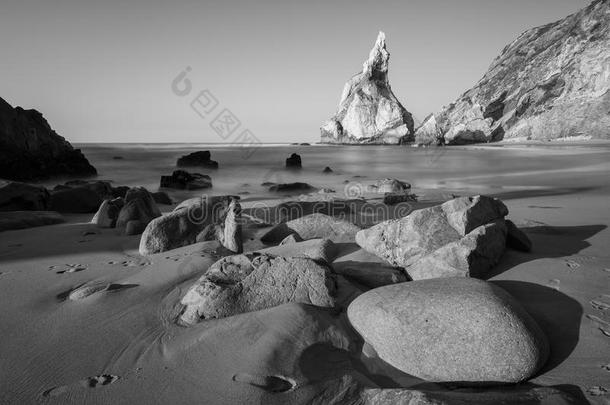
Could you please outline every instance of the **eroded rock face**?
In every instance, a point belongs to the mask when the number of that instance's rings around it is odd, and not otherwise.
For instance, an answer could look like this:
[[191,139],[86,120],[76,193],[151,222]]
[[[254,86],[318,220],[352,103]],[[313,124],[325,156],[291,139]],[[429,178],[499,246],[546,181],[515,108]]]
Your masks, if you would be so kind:
[[240,253],[241,245],[241,209],[236,197],[231,196],[220,196],[216,197],[197,197],[186,200],[180,204],[169,214],[156,218],[148,224],[142,235],[139,248],[140,254],[147,255],[161,252],[196,243],[197,241],[208,240],[222,235],[221,243],[226,247],[236,253]]
[[438,125],[447,144],[462,144],[476,142],[487,142],[505,139],[549,139],[578,136],[601,138],[610,138],[610,32],[610,2],[606,0],[596,0],[584,9],[559,21],[526,31],[503,50],[480,81],[453,103],[446,107],[437,115]]
[[125,203],[119,213],[116,222],[116,226],[122,232],[127,235],[132,235],[141,233],[148,224],[154,219],[162,215],[152,196],[144,187],[135,187],[128,190],[124,199]]
[[185,307],[180,319],[190,325],[204,319],[221,318],[247,312],[260,310],[291,302],[310,304],[322,307],[333,307],[335,303],[334,295],[336,287],[334,277],[328,267],[319,264],[309,258],[279,257],[263,254],[243,254],[223,258],[211,266],[206,273],[188,291],[181,301]]
[[74,149],[69,142],[55,132],[40,112],[33,110],[25,110],[20,107],[14,108],[4,100],[0,98],[0,178],[15,180],[29,180],[49,178],[53,176],[62,175],[93,176],[97,174],[96,170],[88,161],[79,149]]
[[481,277],[496,264],[504,251],[506,242],[506,226],[503,219],[508,213],[506,206],[498,199],[482,196],[456,198],[437,206],[415,211],[403,218],[383,222],[370,228],[359,231],[356,235],[356,242],[365,250],[378,256],[395,266],[404,267],[412,279],[420,279],[442,277]]
[[415,131],[415,143],[419,145],[439,145],[444,143],[443,135],[438,125],[436,118],[434,114],[430,114]]
[[345,85],[336,114],[321,126],[321,141],[329,143],[384,144],[400,144],[413,140],[414,125],[412,116],[401,104],[391,90],[388,78],[388,71],[389,53],[386,48],[384,32],[380,32],[368,59],[364,62],[362,71],[351,78]]
[[352,325],[375,350],[381,358],[402,371],[428,381],[461,383],[466,385],[481,383],[516,383],[528,379],[546,362],[549,352],[548,341],[538,325],[513,297],[501,288],[483,281],[465,278],[449,278],[409,282],[381,287],[362,294],[351,303],[348,309],[348,316]]

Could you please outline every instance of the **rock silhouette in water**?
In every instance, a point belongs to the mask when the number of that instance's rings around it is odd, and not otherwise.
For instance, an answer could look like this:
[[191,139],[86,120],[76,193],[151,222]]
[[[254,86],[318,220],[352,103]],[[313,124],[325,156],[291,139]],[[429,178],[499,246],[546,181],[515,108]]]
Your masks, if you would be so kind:
[[15,180],[32,180],[43,179],[59,175],[67,175],[90,176],[97,174],[96,170],[88,161],[79,149],[74,149],[71,144],[53,130],[41,113],[33,109],[25,110],[20,107],[14,108],[0,97],[0,178]]
[[389,53],[386,48],[384,32],[380,32],[368,59],[364,62],[362,71],[351,78],[345,85],[337,113],[321,127],[321,141],[329,143],[382,144],[399,144],[412,141],[414,132],[414,124],[412,116],[401,104],[391,90],[388,78],[388,71]]
[[[477,84],[440,112],[436,117],[445,144],[459,144],[496,141],[504,139],[548,139],[581,136],[600,138],[610,138],[610,31],[610,0],[597,0],[584,9],[559,21],[528,30],[507,46],[493,62],[484,76]],[[434,135],[433,125],[428,125],[422,136]]]

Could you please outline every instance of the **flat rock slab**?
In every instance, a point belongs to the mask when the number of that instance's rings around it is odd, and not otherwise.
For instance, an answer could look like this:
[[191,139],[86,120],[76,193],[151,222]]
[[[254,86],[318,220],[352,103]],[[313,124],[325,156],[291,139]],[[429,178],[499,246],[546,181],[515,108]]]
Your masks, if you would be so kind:
[[465,385],[495,383],[516,383],[526,380],[539,370],[548,358],[549,348],[547,338],[533,319],[513,297],[501,288],[483,281],[467,278],[445,278],[410,282],[381,287],[362,294],[351,303],[348,309],[348,317],[352,325],[377,352],[380,358],[402,371],[425,380],[436,382],[451,382]]
[[335,242],[354,240],[356,233],[362,229],[349,222],[323,214],[315,213],[283,223],[277,225],[260,238],[265,243],[278,243],[291,234],[296,233],[304,240],[320,238],[327,238]]
[[306,241],[289,243],[259,250],[257,252],[275,256],[288,257],[302,257],[324,262],[331,263],[334,259],[338,250],[336,245],[328,239],[312,239]]

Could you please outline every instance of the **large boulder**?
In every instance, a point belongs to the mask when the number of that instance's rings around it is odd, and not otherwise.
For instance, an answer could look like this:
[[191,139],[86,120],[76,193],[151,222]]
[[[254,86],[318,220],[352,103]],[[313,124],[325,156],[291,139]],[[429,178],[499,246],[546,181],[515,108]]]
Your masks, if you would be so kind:
[[65,220],[59,213],[52,211],[7,211],[5,212],[0,212],[0,231],[19,229],[23,229],[33,227],[56,224],[65,222]]
[[212,182],[210,176],[198,173],[192,173],[182,170],[175,170],[172,175],[166,176],[161,176],[160,187],[178,189],[194,190],[199,189],[203,189],[212,187]]
[[366,143],[399,144],[413,140],[414,122],[412,116],[401,104],[391,90],[388,78],[388,72],[389,54],[386,48],[385,34],[380,31],[375,44],[363,66],[362,72],[355,75],[345,84],[338,109],[334,116],[321,126],[321,141],[328,143],[352,143],[361,144]]
[[504,139],[516,140],[565,138],[576,137],[581,139],[610,137],[610,51],[610,2],[597,0],[578,12],[558,21],[528,30],[506,46],[494,60],[485,75],[470,89],[436,115],[439,129],[446,144],[459,144],[498,141]]
[[211,155],[209,151],[197,151],[180,157],[177,161],[177,167],[190,167],[195,166],[208,168],[213,169],[218,169],[218,162],[211,160]]
[[[154,219],[162,215],[152,196],[144,187],[134,187],[127,192],[124,200],[125,204],[120,210],[119,214],[116,221],[116,227],[121,231],[127,235],[134,235],[142,232],[146,226]],[[132,223],[128,228],[128,224],[133,221],[138,221]]]
[[286,237],[291,234],[296,233],[304,240],[322,238],[327,238],[334,241],[346,241],[353,240],[356,234],[361,228],[347,221],[339,219],[320,213],[315,213],[283,223],[277,225],[261,237],[261,241],[265,243],[279,243]]
[[103,200],[95,191],[88,187],[84,186],[72,187],[56,189],[51,192],[50,209],[56,211],[64,213],[93,213],[97,211]]
[[508,209],[500,200],[484,196],[455,198],[440,205],[415,211],[403,218],[383,222],[372,227],[358,232],[355,240],[363,249],[380,257],[395,266],[404,267],[413,279],[462,276],[481,277],[498,261],[504,251],[506,239],[506,228],[503,217],[508,214]]
[[20,107],[14,108],[4,100],[0,98],[0,178],[23,181],[48,178],[59,175],[82,176],[91,176],[97,174],[96,170],[87,160],[79,149],[74,149],[71,144],[54,131],[41,113],[35,110],[25,110]]
[[544,365],[549,353],[549,347],[546,337],[532,318],[510,294],[498,287],[483,281],[465,278],[447,278],[409,282],[381,287],[362,294],[351,303],[347,312],[350,323],[375,350],[380,358],[402,371],[428,381],[463,384],[500,383],[517,383],[528,379]]
[[241,210],[237,197],[229,196],[208,197],[204,196],[192,198],[184,201],[180,204],[170,213],[159,217],[150,222],[143,233],[140,242],[139,250],[141,255],[148,255],[165,251],[192,244],[204,240],[208,240],[216,235],[223,234],[221,242],[227,243],[226,247],[236,253],[240,253],[242,243],[237,239],[241,239]]
[[335,303],[334,294],[336,287],[333,275],[329,268],[310,259],[293,257],[289,258],[279,257],[263,254],[242,254],[223,258],[211,266],[208,270],[188,291],[180,302],[185,306],[180,319],[187,324],[195,323],[203,319],[220,318],[272,307],[291,302],[310,304],[323,307],[333,307]]
[[50,202],[50,194],[45,187],[32,185],[18,182],[3,182],[0,185],[0,211],[18,211],[31,210],[42,211],[48,209]]
[[419,145],[440,145],[444,142],[442,132],[438,126],[436,118],[434,114],[430,114],[415,131],[415,143]]

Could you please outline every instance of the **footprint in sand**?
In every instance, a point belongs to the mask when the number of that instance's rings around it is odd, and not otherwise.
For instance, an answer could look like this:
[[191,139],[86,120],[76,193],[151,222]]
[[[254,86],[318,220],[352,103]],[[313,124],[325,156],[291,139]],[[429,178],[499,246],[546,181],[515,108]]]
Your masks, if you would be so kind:
[[559,291],[560,280],[556,279],[551,279],[547,284],[547,286],[558,291]]
[[565,262],[568,267],[573,270],[579,268],[580,266],[580,264],[572,260],[565,260]]
[[55,387],[49,389],[43,392],[42,397],[55,397],[69,392],[77,389],[86,388],[93,388],[108,385],[113,383],[120,379],[120,377],[115,375],[107,374],[98,375],[86,378],[72,384]]
[[269,392],[286,392],[295,389],[297,385],[295,381],[282,376],[264,375],[254,375],[246,373],[237,373],[232,378],[233,381],[249,384]]
[[[64,268],[61,270],[56,271],[57,274],[72,273],[79,272],[87,269],[87,266],[80,264],[66,264]],[[49,270],[54,270],[60,267],[58,266],[51,266],[50,265]]]
[[610,322],[608,322],[594,315],[587,314],[586,317],[596,323],[597,323],[598,329],[606,336],[610,337]]
[[607,295],[603,295],[595,299],[590,301],[590,305],[595,309],[597,309],[603,311],[610,309],[610,303],[602,301],[601,299],[604,298],[608,297]]
[[609,392],[608,391],[605,387],[599,386],[593,386],[587,390],[587,393],[592,396],[600,396],[605,395]]

